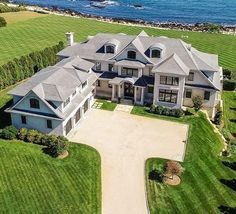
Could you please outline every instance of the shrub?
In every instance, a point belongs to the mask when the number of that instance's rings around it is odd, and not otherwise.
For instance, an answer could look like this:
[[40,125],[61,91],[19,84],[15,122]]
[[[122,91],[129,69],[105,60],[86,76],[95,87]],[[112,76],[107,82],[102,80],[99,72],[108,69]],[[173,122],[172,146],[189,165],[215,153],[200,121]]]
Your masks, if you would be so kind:
[[192,98],[193,106],[195,110],[195,111],[199,111],[201,109],[203,102],[203,101],[202,97],[198,96],[196,96]]
[[178,117],[182,117],[184,115],[184,111],[181,109],[173,109],[174,111],[174,115],[172,116]]
[[56,144],[58,140],[58,136],[57,136],[53,134],[51,135],[46,135],[46,144],[45,145],[49,147],[51,147],[55,145]]
[[26,139],[27,142],[33,143],[36,137],[36,136],[40,133],[36,130],[31,129],[33,130],[28,130],[27,134],[25,139]]
[[182,167],[178,162],[174,161],[168,161],[166,164],[165,168],[166,172],[166,174],[171,174],[173,180],[173,175],[177,175],[180,176],[183,171],[183,168]]
[[185,112],[183,113],[186,115],[194,115],[194,110],[191,108],[187,108]]
[[8,139],[11,140],[16,138],[18,133],[18,130],[13,126],[9,126],[5,127],[5,128],[1,130],[0,135],[0,137],[4,139]]
[[24,141],[26,137],[28,130],[25,128],[21,128],[18,133],[18,137],[17,135],[18,139],[19,139]]
[[54,157],[58,157],[58,156],[63,154],[66,150],[67,152],[67,143],[66,141],[56,140],[58,141],[54,142],[54,144],[49,147],[49,151],[51,156]]
[[156,107],[153,103],[150,107],[150,111],[151,113],[155,113]]
[[230,91],[234,91],[236,87],[236,82],[225,80],[223,83],[223,90]]
[[161,115],[163,114],[164,107],[162,106],[156,106],[155,113]]
[[158,168],[160,169],[153,169],[153,170],[149,172],[149,179],[152,180],[159,182],[162,182],[164,177],[164,175],[163,168]]
[[6,20],[2,17],[0,17],[0,27],[6,27],[7,24]]
[[43,134],[38,132],[35,136],[34,139],[33,143],[36,144],[42,145],[42,137],[45,135]]
[[221,109],[217,111],[214,118],[214,122],[216,125],[220,125],[222,120],[223,114],[222,110]]
[[223,69],[223,78],[226,79],[230,80],[231,78],[231,70],[227,69]]

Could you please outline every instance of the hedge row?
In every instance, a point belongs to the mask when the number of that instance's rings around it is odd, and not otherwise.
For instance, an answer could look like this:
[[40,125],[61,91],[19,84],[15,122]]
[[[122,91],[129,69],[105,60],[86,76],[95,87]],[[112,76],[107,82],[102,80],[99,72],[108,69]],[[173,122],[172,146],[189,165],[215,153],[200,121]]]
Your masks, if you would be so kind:
[[0,2],[0,13],[13,12],[25,11],[26,9],[26,8],[22,6],[14,7],[9,6],[6,4],[1,4]]
[[43,49],[45,50],[33,52],[28,55],[20,57],[21,58],[16,58],[1,66],[0,67],[0,77],[1,75],[0,84],[0,90],[1,90],[20,81],[32,76],[34,74],[43,68],[44,68],[50,65],[53,65],[59,61],[58,56],[56,56],[56,52],[57,53],[64,48],[64,46],[63,42],[59,42],[57,45],[50,47]]
[[56,157],[64,153],[67,149],[67,144],[68,140],[64,137],[63,136],[49,135],[41,133],[36,130],[26,129],[27,128],[22,128],[19,130],[17,129],[13,126],[8,126],[3,129],[0,129],[0,138],[10,140],[17,139],[30,143],[46,146],[46,150],[51,156]]
[[150,110],[150,112],[155,114],[162,115],[177,117],[180,117],[184,115],[184,111],[181,109],[172,109],[167,107],[159,106],[151,105]]
[[234,91],[236,88],[236,82],[227,80],[224,80],[223,85],[223,90],[230,91]]

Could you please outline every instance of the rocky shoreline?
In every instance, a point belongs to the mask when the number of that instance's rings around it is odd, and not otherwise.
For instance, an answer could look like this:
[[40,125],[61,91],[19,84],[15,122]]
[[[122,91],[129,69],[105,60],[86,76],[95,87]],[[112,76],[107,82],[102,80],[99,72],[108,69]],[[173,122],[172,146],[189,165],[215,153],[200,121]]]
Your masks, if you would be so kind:
[[[165,29],[172,29],[184,31],[208,32],[210,32],[228,34],[236,36],[236,24],[234,25],[220,25],[205,23],[199,23],[191,24],[187,23],[167,22],[153,22],[141,20],[137,20],[122,18],[113,18],[82,13],[70,9],[66,9],[60,8],[56,6],[50,7],[43,7],[35,5],[27,5],[26,8],[27,10],[34,11],[40,13],[46,13],[50,14],[66,16],[70,16],[82,18],[87,18],[105,22],[122,24],[126,25],[130,25],[144,27],[158,28]],[[19,5],[13,3],[7,4],[10,6],[17,6]]]

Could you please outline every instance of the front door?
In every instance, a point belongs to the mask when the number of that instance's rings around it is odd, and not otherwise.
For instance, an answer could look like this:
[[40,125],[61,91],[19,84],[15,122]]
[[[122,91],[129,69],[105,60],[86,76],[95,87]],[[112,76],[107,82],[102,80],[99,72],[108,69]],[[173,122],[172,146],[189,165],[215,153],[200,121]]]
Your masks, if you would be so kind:
[[126,83],[125,81],[124,86],[124,96],[127,97],[132,97],[133,99],[134,95],[134,88],[131,83]]

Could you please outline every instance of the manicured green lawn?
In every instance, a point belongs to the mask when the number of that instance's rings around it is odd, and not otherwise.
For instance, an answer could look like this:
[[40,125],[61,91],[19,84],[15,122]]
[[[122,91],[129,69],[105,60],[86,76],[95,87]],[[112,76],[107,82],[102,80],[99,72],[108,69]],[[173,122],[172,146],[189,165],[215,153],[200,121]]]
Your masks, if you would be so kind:
[[181,36],[188,36],[188,38],[183,38],[183,40],[191,44],[195,47],[202,51],[205,51],[211,53],[219,54],[220,64],[225,67],[236,70],[236,60],[234,60],[236,55],[236,37],[227,35],[193,32],[187,32],[172,30],[163,30],[148,28],[134,27],[115,24],[111,24],[87,19],[66,17],[50,15],[48,16],[35,18],[9,25],[8,27],[0,29],[0,64],[4,63],[9,60],[26,54],[36,50],[40,50],[48,46],[56,44],[61,40],[65,41],[65,32],[70,31],[75,32],[75,40],[78,41],[85,40],[88,35],[93,35],[99,32],[103,32],[118,33],[122,32],[128,34],[137,34],[144,28],[149,35],[160,36],[165,36],[177,38],[181,38]]
[[224,108],[224,128],[228,131],[235,137],[236,137],[236,92],[229,91],[225,91],[223,92]]
[[69,150],[70,156],[62,160],[54,159],[43,153],[41,146],[14,141],[8,141],[0,140],[0,207],[1,213],[70,213],[80,213],[82,214],[101,213],[101,194],[100,155],[93,149],[84,145],[74,144],[70,143]]
[[101,109],[110,111],[114,111],[115,107],[116,109],[117,104],[108,100],[100,99],[99,99],[95,102],[99,104],[100,102],[102,104],[100,108]]
[[[187,123],[190,125],[189,135],[185,159],[183,164],[181,165],[186,169],[182,176],[182,182],[179,186],[173,187],[158,183],[148,179],[148,175],[151,170],[158,168],[158,165],[163,163],[163,160],[156,158],[149,159],[146,163],[146,185],[150,210],[152,214],[161,213],[219,213],[218,207],[222,205],[236,207],[236,192],[235,192],[220,182],[220,179],[232,179],[236,177],[236,172],[223,165],[219,154],[222,148],[222,143],[219,137],[214,132],[209,122],[201,115],[199,116],[190,116],[180,119],[175,118],[172,120]],[[135,107],[132,112],[134,114],[151,117],[159,118],[159,116],[148,113],[141,107]]]

